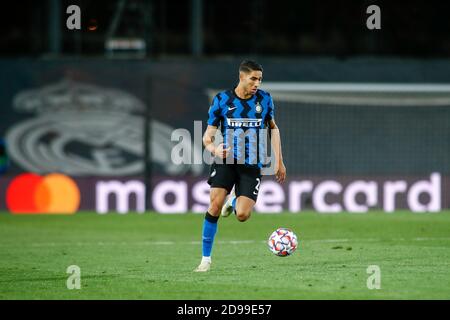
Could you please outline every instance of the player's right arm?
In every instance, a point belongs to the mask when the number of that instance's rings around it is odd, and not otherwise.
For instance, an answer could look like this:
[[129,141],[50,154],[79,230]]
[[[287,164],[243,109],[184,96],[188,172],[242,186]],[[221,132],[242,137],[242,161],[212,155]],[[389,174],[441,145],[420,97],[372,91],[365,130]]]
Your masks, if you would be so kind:
[[222,143],[220,144],[216,147],[214,143],[214,138],[217,131],[217,127],[209,125],[208,126],[203,137],[203,143],[206,149],[211,152],[214,156],[222,158],[226,158],[229,154],[231,149],[230,147],[224,149],[224,144]]
[[217,128],[222,118],[222,114],[218,96],[216,96],[213,100],[212,104],[209,109],[208,116],[208,126],[204,134],[203,139],[203,144],[207,150],[211,152],[214,156],[222,158],[226,158],[229,154],[231,149],[230,147],[225,149],[223,143],[220,144],[216,147],[214,143],[214,139],[217,131]]

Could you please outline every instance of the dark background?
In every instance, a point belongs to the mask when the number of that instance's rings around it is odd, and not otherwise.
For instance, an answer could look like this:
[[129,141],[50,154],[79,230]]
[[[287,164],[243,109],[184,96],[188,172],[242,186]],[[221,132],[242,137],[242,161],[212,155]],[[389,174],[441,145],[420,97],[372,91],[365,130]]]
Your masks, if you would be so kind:
[[[237,55],[294,56],[324,55],[345,58],[360,55],[393,56],[424,58],[441,58],[450,56],[450,1],[426,1],[422,0],[408,1],[360,1],[356,0],[342,1],[323,0],[317,1],[290,0],[284,1],[255,0],[239,1],[235,0],[219,1],[204,1],[200,2],[203,19],[199,22],[202,27],[202,48],[200,56],[212,57]],[[121,1],[89,0],[55,0],[60,4],[55,7],[55,1],[49,0],[2,2],[0,37],[0,55],[9,57],[26,56],[38,57],[56,53],[49,48],[49,39],[52,35],[51,25],[60,26],[61,45],[58,55],[103,55],[105,38]],[[163,0],[128,0],[116,32],[123,36],[143,36],[148,44],[145,56],[155,58],[170,55],[188,55],[192,54],[191,31],[193,22],[198,19],[192,12],[194,0],[167,1]],[[82,32],[69,31],[65,26],[67,15],[64,10],[71,4],[79,5],[82,11]],[[368,30],[365,25],[367,17],[366,8],[373,3],[381,7],[382,30]],[[57,10],[59,19],[55,20],[51,10]],[[88,31],[88,26],[97,25],[96,31]]]

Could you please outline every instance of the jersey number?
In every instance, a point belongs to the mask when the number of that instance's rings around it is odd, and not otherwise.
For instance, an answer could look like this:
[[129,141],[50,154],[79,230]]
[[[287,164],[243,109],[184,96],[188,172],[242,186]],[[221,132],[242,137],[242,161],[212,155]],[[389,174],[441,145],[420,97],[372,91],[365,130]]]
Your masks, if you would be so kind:
[[253,193],[254,195],[258,195],[259,189],[260,184],[261,182],[260,178],[256,178],[257,184],[255,187],[255,191]]

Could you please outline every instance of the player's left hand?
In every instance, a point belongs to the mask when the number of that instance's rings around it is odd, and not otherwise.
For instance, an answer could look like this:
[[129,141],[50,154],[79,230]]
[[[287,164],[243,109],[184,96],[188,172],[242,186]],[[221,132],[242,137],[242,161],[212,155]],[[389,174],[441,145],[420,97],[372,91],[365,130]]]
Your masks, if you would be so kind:
[[280,162],[280,163],[276,165],[275,170],[275,174],[277,182],[282,183],[283,183],[286,177],[286,168],[283,162]]

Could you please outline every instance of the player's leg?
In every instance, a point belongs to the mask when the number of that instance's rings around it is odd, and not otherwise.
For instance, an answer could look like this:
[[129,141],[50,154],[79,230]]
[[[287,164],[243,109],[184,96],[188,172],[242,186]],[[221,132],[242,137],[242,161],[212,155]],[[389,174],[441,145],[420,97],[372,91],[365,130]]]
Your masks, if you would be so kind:
[[260,183],[261,183],[261,176],[260,169],[254,168],[240,167],[238,170],[238,181],[235,187],[236,199],[234,202],[235,213],[238,220],[243,222],[249,219],[254,206],[256,203],[258,195]]
[[218,187],[212,187],[210,190],[210,204],[208,208],[208,213],[215,218],[219,217],[222,206],[229,192],[227,189]]
[[225,167],[222,165],[214,165],[211,168],[210,176],[207,182],[211,185],[210,194],[210,204],[203,223],[202,236],[202,260],[199,266],[193,271],[202,272],[210,270],[211,260],[211,254],[217,229],[217,224],[224,201],[227,195],[232,189],[234,182],[234,174],[231,168]]
[[240,196],[236,198],[236,205],[235,209],[236,213],[236,216],[239,221],[243,222],[249,219],[254,206],[256,203],[256,201],[247,197],[248,196]]
[[221,216],[226,217],[228,217],[231,213],[235,213],[236,203],[236,199],[237,201],[236,195],[234,189],[233,190],[227,200],[223,206],[221,210]]
[[205,215],[202,231],[202,259],[200,264],[194,271],[198,272],[202,272],[210,270],[211,260],[211,252],[213,247],[214,241],[215,236],[217,231],[217,224],[219,217],[221,208],[226,197],[228,193],[227,189],[221,188],[211,188],[210,193],[210,204],[208,210]]

